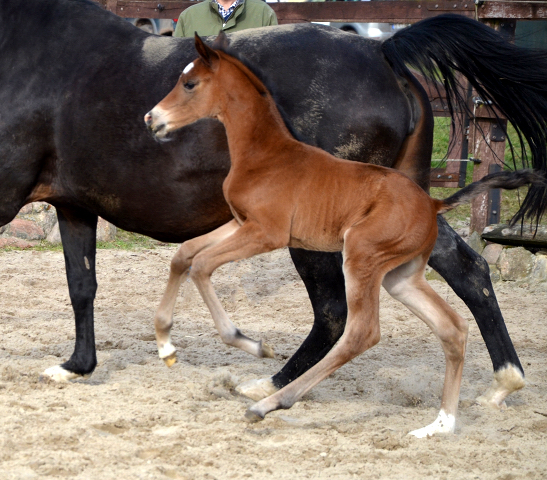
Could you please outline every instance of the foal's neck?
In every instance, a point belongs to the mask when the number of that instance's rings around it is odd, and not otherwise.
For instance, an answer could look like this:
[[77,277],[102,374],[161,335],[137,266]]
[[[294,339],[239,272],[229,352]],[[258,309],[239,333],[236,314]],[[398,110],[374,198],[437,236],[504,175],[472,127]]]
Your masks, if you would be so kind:
[[[222,90],[221,97],[221,112],[217,117],[225,126],[232,165],[232,167],[243,167],[247,169],[253,169],[273,162],[280,156],[277,154],[285,143],[295,140],[287,127],[271,95],[266,88],[261,93],[256,87],[254,81],[261,83],[248,69],[243,70],[232,64],[230,68],[231,82],[228,87]],[[253,75],[254,79],[250,80],[249,75]]]

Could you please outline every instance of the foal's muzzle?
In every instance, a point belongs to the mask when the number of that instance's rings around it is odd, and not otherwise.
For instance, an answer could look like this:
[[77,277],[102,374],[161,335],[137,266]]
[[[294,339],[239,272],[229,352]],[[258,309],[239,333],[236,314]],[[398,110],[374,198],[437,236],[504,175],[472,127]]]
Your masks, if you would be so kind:
[[144,122],[147,127],[157,141],[169,141],[166,137],[167,133],[167,127],[165,123],[158,119],[153,109],[144,116]]

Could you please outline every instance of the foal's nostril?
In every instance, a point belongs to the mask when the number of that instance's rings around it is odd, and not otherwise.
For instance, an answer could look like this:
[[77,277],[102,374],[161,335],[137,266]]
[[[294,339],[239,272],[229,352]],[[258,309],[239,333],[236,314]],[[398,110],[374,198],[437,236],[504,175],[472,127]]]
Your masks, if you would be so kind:
[[148,112],[144,117],[144,121],[147,127],[150,127],[153,121],[151,112]]

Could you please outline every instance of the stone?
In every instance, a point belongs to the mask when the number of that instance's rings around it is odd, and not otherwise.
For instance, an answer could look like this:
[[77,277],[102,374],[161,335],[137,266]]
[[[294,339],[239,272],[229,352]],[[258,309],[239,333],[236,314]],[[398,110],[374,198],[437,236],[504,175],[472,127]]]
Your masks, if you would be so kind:
[[59,227],[58,223],[56,223],[51,230],[48,235],[46,239],[46,241],[52,244],[62,244]]
[[486,246],[482,253],[483,258],[486,260],[489,265],[495,265],[497,262],[502,252],[504,247],[499,244],[492,243],[487,245]]
[[32,221],[15,218],[8,226],[6,230],[3,235],[7,236],[20,238],[24,240],[40,240],[46,238],[43,229],[39,225]]
[[[5,238],[14,237],[29,241],[41,240],[46,239],[49,243],[56,244],[60,244],[61,240],[56,212],[55,208],[46,202],[34,202],[23,207],[19,212],[17,216],[10,224],[0,227],[0,235]],[[97,240],[105,242],[114,240],[116,236],[117,231],[116,227],[99,217],[97,228]]]
[[543,282],[547,281],[547,253],[540,252],[535,255],[535,262],[534,266],[530,275],[530,280],[536,282]]
[[492,283],[496,283],[502,281],[502,279],[499,270],[496,265],[489,265],[490,271],[490,278]]
[[426,280],[430,281],[433,280],[441,281],[446,283],[445,279],[436,271],[430,267],[428,265],[426,268],[425,276]]
[[[99,218],[97,226],[97,241],[111,241],[115,239],[117,228],[105,220],[101,218]],[[58,223],[56,223],[48,235],[46,239],[49,243],[54,244],[61,244],[62,242]]]
[[22,207],[18,214],[19,215],[25,215],[29,214],[33,212],[33,204],[31,203],[32,204],[28,204]]
[[102,241],[106,242],[108,241],[112,241],[116,238],[117,229],[114,225],[99,217],[97,227],[97,241]]
[[497,263],[502,279],[506,281],[514,281],[523,280],[530,275],[535,264],[535,256],[527,250],[522,247],[517,247],[515,248],[507,248],[503,250]]
[[485,246],[485,241],[482,240],[481,236],[478,232],[474,231],[469,237],[467,241],[468,245],[476,252],[480,254],[481,254]]
[[36,246],[38,242],[30,242],[19,238],[13,237],[7,237],[5,238],[0,238],[0,248],[12,247],[24,249],[30,248]]
[[56,211],[54,207],[45,202],[35,202],[25,206],[18,212],[17,218],[20,219],[30,221],[41,227],[44,232],[44,239],[48,236],[57,221]]

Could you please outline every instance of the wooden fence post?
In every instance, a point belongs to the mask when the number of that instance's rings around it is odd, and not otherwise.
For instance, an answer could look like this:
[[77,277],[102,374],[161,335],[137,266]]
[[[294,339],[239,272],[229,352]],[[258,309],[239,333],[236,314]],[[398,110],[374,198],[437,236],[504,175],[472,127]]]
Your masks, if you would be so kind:
[[[478,181],[492,171],[492,165],[501,165],[504,160],[506,138],[504,132],[507,126],[506,120],[496,118],[495,114],[475,95],[473,99],[474,103],[473,107],[475,115],[470,124],[469,138],[472,151],[472,156],[481,162],[475,164],[473,174],[473,181]],[[475,231],[481,233],[488,224],[492,217],[492,210],[496,211],[499,219],[499,207],[494,201],[498,194],[483,194],[475,198],[471,204],[471,213],[470,232]],[[516,20],[488,20],[485,24],[501,32],[508,37],[508,40],[513,40],[516,24]]]

